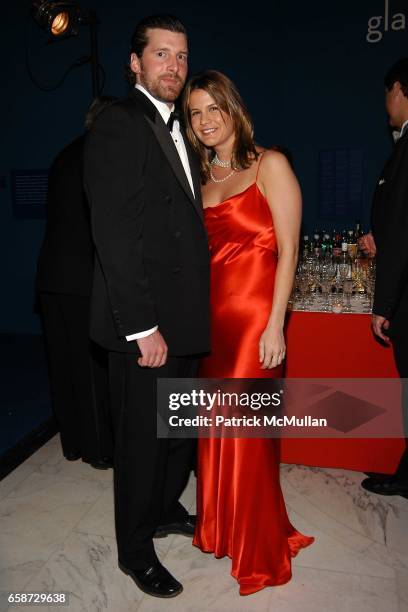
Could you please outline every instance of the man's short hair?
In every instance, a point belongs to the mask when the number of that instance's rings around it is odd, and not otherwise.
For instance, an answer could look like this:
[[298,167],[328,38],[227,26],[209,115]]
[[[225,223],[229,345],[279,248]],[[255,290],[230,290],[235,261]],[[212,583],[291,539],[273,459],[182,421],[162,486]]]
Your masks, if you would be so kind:
[[141,20],[137,25],[131,37],[131,47],[130,52],[135,54],[140,58],[142,55],[144,49],[148,43],[147,29],[162,29],[187,35],[187,31],[183,23],[173,15],[160,14],[158,15],[148,16]]
[[[140,58],[142,55],[144,50],[148,43],[148,35],[147,33],[149,29],[162,29],[183,34],[187,37],[187,31],[185,26],[179,19],[172,15],[166,14],[158,14],[143,18],[136,26],[131,38],[130,53],[134,53]],[[136,77],[128,64],[125,67],[125,76],[128,82],[132,85],[134,85],[136,81]]]
[[401,85],[401,88],[405,97],[408,98],[408,58],[401,58],[391,67],[385,76],[384,81],[386,87],[388,91],[392,89],[394,83],[398,81]]

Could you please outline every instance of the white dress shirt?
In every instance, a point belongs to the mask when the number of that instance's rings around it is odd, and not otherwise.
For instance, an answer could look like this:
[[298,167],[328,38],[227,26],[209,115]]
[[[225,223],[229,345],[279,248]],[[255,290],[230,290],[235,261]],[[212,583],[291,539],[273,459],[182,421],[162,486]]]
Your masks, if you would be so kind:
[[401,127],[400,133],[401,137],[405,131],[405,130],[408,125],[408,120],[406,121],[405,121]]
[[[187,152],[181,131],[179,121],[176,119],[173,124],[173,128],[171,132],[172,138],[186,174],[193,196],[195,196],[191,172],[189,164]],[[136,84],[136,88],[149,98],[149,99],[154,105],[165,123],[167,124],[171,113],[174,109],[174,104],[171,110],[166,103],[153,97],[142,85]],[[150,329],[126,336],[126,341],[131,341],[146,337],[150,335],[158,329],[157,325]]]
[[406,127],[408,126],[408,120],[404,122],[400,130],[393,130],[392,135],[395,143],[400,139],[404,132]]

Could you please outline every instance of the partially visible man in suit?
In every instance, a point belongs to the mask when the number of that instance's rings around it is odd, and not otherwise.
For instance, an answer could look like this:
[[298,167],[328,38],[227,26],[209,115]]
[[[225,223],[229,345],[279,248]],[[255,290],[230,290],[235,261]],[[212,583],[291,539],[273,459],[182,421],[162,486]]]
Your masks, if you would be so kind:
[[[83,151],[85,135],[81,135],[59,153],[50,168],[48,189],[46,230],[38,261],[36,283],[36,291],[40,308],[46,344],[53,409],[59,429],[63,453],[67,460],[82,459],[97,468],[103,469],[112,466],[112,436],[109,410],[107,365],[103,351],[89,340],[89,312],[94,260],[94,248],[90,228],[89,209],[83,186]],[[86,117],[85,128],[89,129],[97,115],[117,98],[106,96],[93,100]]]
[[[408,379],[408,57],[400,60],[390,69],[385,78],[386,94],[386,107],[391,127],[398,131],[395,148],[384,169],[374,195],[372,214],[372,235],[365,236],[361,241],[362,248],[371,256],[376,255],[376,282],[373,309],[372,322],[373,332],[386,343],[392,341],[396,363],[400,377],[404,379]],[[402,456],[395,474],[389,477],[372,476],[362,481],[362,486],[368,491],[384,495],[399,495],[408,496],[408,450],[406,449]],[[405,434],[408,439],[408,401],[407,386],[403,379],[402,405]]]
[[131,40],[130,74],[133,87],[129,97],[106,110],[95,123],[88,137],[85,152],[85,182],[91,209],[92,230],[97,252],[91,308],[91,338],[108,350],[115,443],[114,466],[115,517],[119,565],[145,593],[159,597],[174,597],[182,591],[182,586],[157,559],[152,538],[177,532],[192,537],[194,530],[194,519],[178,501],[188,479],[194,448],[192,440],[157,439],[156,382],[159,377],[194,377],[197,367],[197,355],[209,350],[209,256],[201,202],[199,168],[173,107],[186,81],[188,65],[188,47],[185,27],[175,16],[159,15],[145,18],[137,26]]

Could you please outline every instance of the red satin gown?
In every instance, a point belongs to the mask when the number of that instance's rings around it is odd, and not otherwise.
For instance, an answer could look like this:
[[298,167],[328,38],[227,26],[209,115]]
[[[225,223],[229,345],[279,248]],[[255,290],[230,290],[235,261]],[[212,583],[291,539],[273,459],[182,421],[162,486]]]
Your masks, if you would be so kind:
[[[239,582],[241,595],[248,595],[269,586],[284,584],[291,579],[291,559],[302,548],[312,543],[314,538],[302,535],[289,522],[279,482],[279,439],[231,439],[198,439],[197,526],[193,543],[205,552],[212,552],[217,557],[229,556],[232,560],[232,575]],[[259,340],[270,316],[277,259],[277,246],[272,217],[268,204],[255,182],[247,189],[204,211],[211,253],[211,299],[212,353],[202,364],[199,376],[211,378],[261,378],[282,376],[281,369],[267,370],[261,369],[259,361]]]

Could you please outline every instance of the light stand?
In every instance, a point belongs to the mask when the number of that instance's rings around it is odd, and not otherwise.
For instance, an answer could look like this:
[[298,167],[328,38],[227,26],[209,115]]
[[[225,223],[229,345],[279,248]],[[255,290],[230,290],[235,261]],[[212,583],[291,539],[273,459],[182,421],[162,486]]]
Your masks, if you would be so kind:
[[80,25],[85,25],[89,27],[90,50],[90,55],[84,58],[80,58],[69,67],[60,83],[61,84],[71,69],[89,63],[91,67],[92,90],[93,98],[101,96],[101,89],[99,77],[99,68],[97,28],[99,23],[95,10],[83,11],[77,3],[71,0],[65,1],[33,0],[32,5],[32,13],[35,20],[41,28],[47,31],[50,37],[50,42],[54,42],[59,40],[78,35]]

